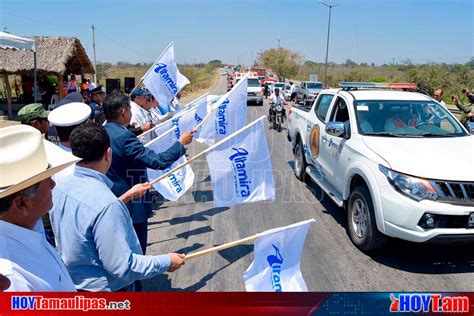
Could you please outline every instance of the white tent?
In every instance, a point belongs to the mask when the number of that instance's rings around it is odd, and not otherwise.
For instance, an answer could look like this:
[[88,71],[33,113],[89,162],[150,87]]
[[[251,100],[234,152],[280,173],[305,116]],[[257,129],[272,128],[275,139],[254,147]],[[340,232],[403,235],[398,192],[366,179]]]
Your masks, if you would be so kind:
[[34,40],[13,35],[8,33],[2,32],[0,32],[0,48],[8,49],[8,48],[12,49],[27,50],[34,52],[36,52],[36,45]]
[[[37,85],[36,64],[36,45],[35,40],[21,37],[10,34],[4,32],[0,32],[0,48],[5,49],[9,49],[28,50],[33,52],[34,56],[34,66],[33,64],[34,72],[34,83],[33,88],[34,102],[38,101],[35,91]],[[9,115],[11,116],[11,94],[9,86],[7,81],[7,92],[10,96],[8,97],[9,101]],[[8,77],[6,74],[6,76],[8,82]]]

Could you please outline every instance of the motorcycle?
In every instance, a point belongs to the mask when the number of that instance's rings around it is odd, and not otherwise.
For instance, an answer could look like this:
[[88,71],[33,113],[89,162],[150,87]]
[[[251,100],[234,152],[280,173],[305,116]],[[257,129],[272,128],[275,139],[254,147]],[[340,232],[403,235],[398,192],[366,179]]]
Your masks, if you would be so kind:
[[271,103],[270,106],[269,112],[270,124],[271,128],[275,129],[279,132],[281,132],[282,128],[282,124],[284,123],[284,116],[283,111],[284,111],[283,107],[281,103]]

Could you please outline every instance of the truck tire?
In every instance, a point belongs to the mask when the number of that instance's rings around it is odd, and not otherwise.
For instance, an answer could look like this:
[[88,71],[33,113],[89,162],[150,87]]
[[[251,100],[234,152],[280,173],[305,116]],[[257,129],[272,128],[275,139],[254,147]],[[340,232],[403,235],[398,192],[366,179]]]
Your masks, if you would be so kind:
[[297,179],[304,182],[305,181],[306,169],[307,165],[305,160],[303,148],[301,141],[298,141],[295,147],[295,149],[294,153],[295,159],[294,172]]
[[347,207],[348,231],[351,240],[357,248],[364,252],[371,252],[382,248],[386,244],[387,237],[379,232],[376,223],[372,199],[369,191],[366,186],[357,186],[351,193]]

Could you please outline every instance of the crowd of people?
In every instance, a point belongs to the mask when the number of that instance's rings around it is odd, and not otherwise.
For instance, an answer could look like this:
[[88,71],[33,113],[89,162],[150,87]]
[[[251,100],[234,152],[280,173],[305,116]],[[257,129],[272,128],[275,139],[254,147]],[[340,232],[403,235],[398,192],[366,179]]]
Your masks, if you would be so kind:
[[[0,146],[3,154],[0,160],[0,258],[0,290],[17,291],[141,291],[141,281],[167,271],[173,272],[185,264],[185,254],[146,255],[148,219],[152,211],[151,186],[148,182],[146,168],[164,170],[186,153],[185,145],[192,143],[194,131],[183,132],[179,140],[164,152],[157,153],[142,145],[137,136],[170,117],[181,108],[178,101],[162,107],[146,88],[137,88],[128,96],[118,91],[107,96],[100,85],[89,90],[92,99],[88,104],[81,93],[73,90],[73,83],[70,92],[53,111],[46,111],[40,103],[26,105],[18,114],[23,124],[2,128]],[[56,132],[56,145],[47,140],[51,124]]]

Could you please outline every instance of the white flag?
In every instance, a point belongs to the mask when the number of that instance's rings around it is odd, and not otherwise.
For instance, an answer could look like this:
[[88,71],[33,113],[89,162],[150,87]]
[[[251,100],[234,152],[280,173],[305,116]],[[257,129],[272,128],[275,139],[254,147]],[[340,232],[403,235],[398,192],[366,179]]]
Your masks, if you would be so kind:
[[307,287],[301,273],[300,266],[300,259],[306,237],[311,223],[316,221],[312,219],[284,227],[269,230],[260,234],[254,245],[254,260],[245,272],[243,276],[247,292],[248,291],[287,292],[308,291]]
[[172,41],[169,45],[158,59],[144,76],[143,81],[145,85],[159,102],[161,104],[168,105],[180,90],[186,85],[190,83],[186,77],[179,72],[174,56],[174,44]]
[[[171,201],[177,201],[193,184],[195,179],[195,175],[190,165],[186,165],[186,166],[178,170],[162,180],[154,184],[153,187],[165,198]],[[168,131],[160,137],[146,145],[148,148],[153,150],[158,153],[165,151],[176,142],[175,132],[176,128]],[[165,170],[156,170],[147,168],[147,175],[150,180],[156,179],[165,173],[168,172],[177,166],[187,162],[186,158],[184,155]]]
[[217,106],[217,108],[212,117],[203,124],[197,141],[210,145],[219,140],[223,139],[244,126],[246,122],[247,112],[247,76],[241,79],[234,87],[216,102],[213,106],[214,110]]
[[234,136],[220,144],[216,144],[214,148],[207,155],[207,161],[209,166],[213,189],[214,203],[216,207],[225,206],[230,206],[235,204],[265,200],[275,200],[275,188],[269,151],[264,131],[263,117],[245,127]]

